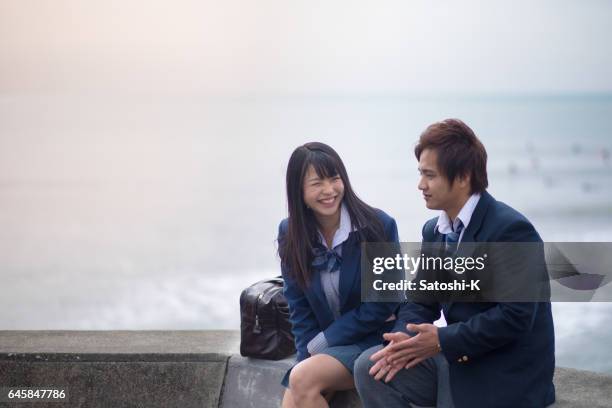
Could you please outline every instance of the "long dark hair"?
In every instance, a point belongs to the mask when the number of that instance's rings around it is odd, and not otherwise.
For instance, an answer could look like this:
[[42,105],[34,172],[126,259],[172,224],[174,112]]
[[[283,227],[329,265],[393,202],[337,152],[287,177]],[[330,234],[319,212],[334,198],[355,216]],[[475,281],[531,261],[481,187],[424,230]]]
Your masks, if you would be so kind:
[[295,149],[290,158],[287,169],[286,180],[287,199],[289,216],[288,221],[288,228],[286,234],[279,239],[279,255],[284,266],[288,268],[288,273],[303,289],[308,286],[312,278],[311,265],[313,258],[313,248],[318,241],[317,222],[312,210],[307,207],[304,201],[303,190],[303,181],[308,168],[312,165],[318,177],[323,178],[333,177],[339,175],[344,185],[344,195],[342,203],[346,205],[351,221],[352,226],[356,231],[361,242],[365,241],[380,242],[385,241],[384,228],[374,209],[358,198],[352,188],[344,165],[338,154],[328,145],[317,142],[311,142]]

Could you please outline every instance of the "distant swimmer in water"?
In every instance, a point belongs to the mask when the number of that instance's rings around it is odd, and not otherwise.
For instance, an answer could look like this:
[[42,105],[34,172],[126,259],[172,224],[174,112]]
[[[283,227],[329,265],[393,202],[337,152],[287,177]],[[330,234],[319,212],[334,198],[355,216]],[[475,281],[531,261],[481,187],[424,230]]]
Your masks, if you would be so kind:
[[605,147],[601,149],[600,154],[601,157],[603,162],[607,165],[611,164],[610,163],[610,151],[606,148]]

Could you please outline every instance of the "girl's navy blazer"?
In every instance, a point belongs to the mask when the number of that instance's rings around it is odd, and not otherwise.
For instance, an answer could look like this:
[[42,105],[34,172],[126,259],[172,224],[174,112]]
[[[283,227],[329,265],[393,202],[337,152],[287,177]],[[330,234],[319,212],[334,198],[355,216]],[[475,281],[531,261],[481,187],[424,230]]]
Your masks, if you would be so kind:
[[[354,344],[364,350],[383,342],[382,334],[392,330],[394,322],[388,320],[397,310],[399,303],[361,303],[361,250],[359,234],[354,230],[342,245],[342,261],[339,287],[341,316],[335,320],[325,297],[318,272],[314,272],[310,285],[304,290],[288,274],[287,266],[281,264],[282,274],[284,281],[284,293],[289,305],[293,334],[295,338],[297,353],[297,361],[310,357],[306,346],[314,336],[323,331],[329,347]],[[385,237],[388,242],[399,242],[396,221],[380,209],[375,211],[384,227]],[[288,227],[288,220],[284,219],[279,226],[278,239],[281,243]]]

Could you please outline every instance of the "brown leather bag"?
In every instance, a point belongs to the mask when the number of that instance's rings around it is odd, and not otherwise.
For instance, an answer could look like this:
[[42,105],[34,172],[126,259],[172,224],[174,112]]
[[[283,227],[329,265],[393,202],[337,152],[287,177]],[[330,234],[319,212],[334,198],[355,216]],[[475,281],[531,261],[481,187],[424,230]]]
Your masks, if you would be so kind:
[[241,337],[240,352],[242,356],[272,360],[282,359],[295,353],[295,346],[289,319],[289,310],[287,302],[283,294],[283,279],[279,277],[260,281],[243,290],[240,299],[241,321]]

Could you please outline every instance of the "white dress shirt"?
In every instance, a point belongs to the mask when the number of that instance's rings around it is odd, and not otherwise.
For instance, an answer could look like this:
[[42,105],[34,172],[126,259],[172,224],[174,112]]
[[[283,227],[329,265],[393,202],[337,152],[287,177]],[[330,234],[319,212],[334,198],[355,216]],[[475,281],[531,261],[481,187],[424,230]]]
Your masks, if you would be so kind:
[[464,225],[458,240],[458,244],[460,243],[464,233],[468,226],[475,209],[481,196],[480,192],[471,195],[459,212],[456,218],[453,220],[452,225],[448,214],[444,211],[441,212],[434,230],[446,235],[456,230],[459,224],[459,220]]

